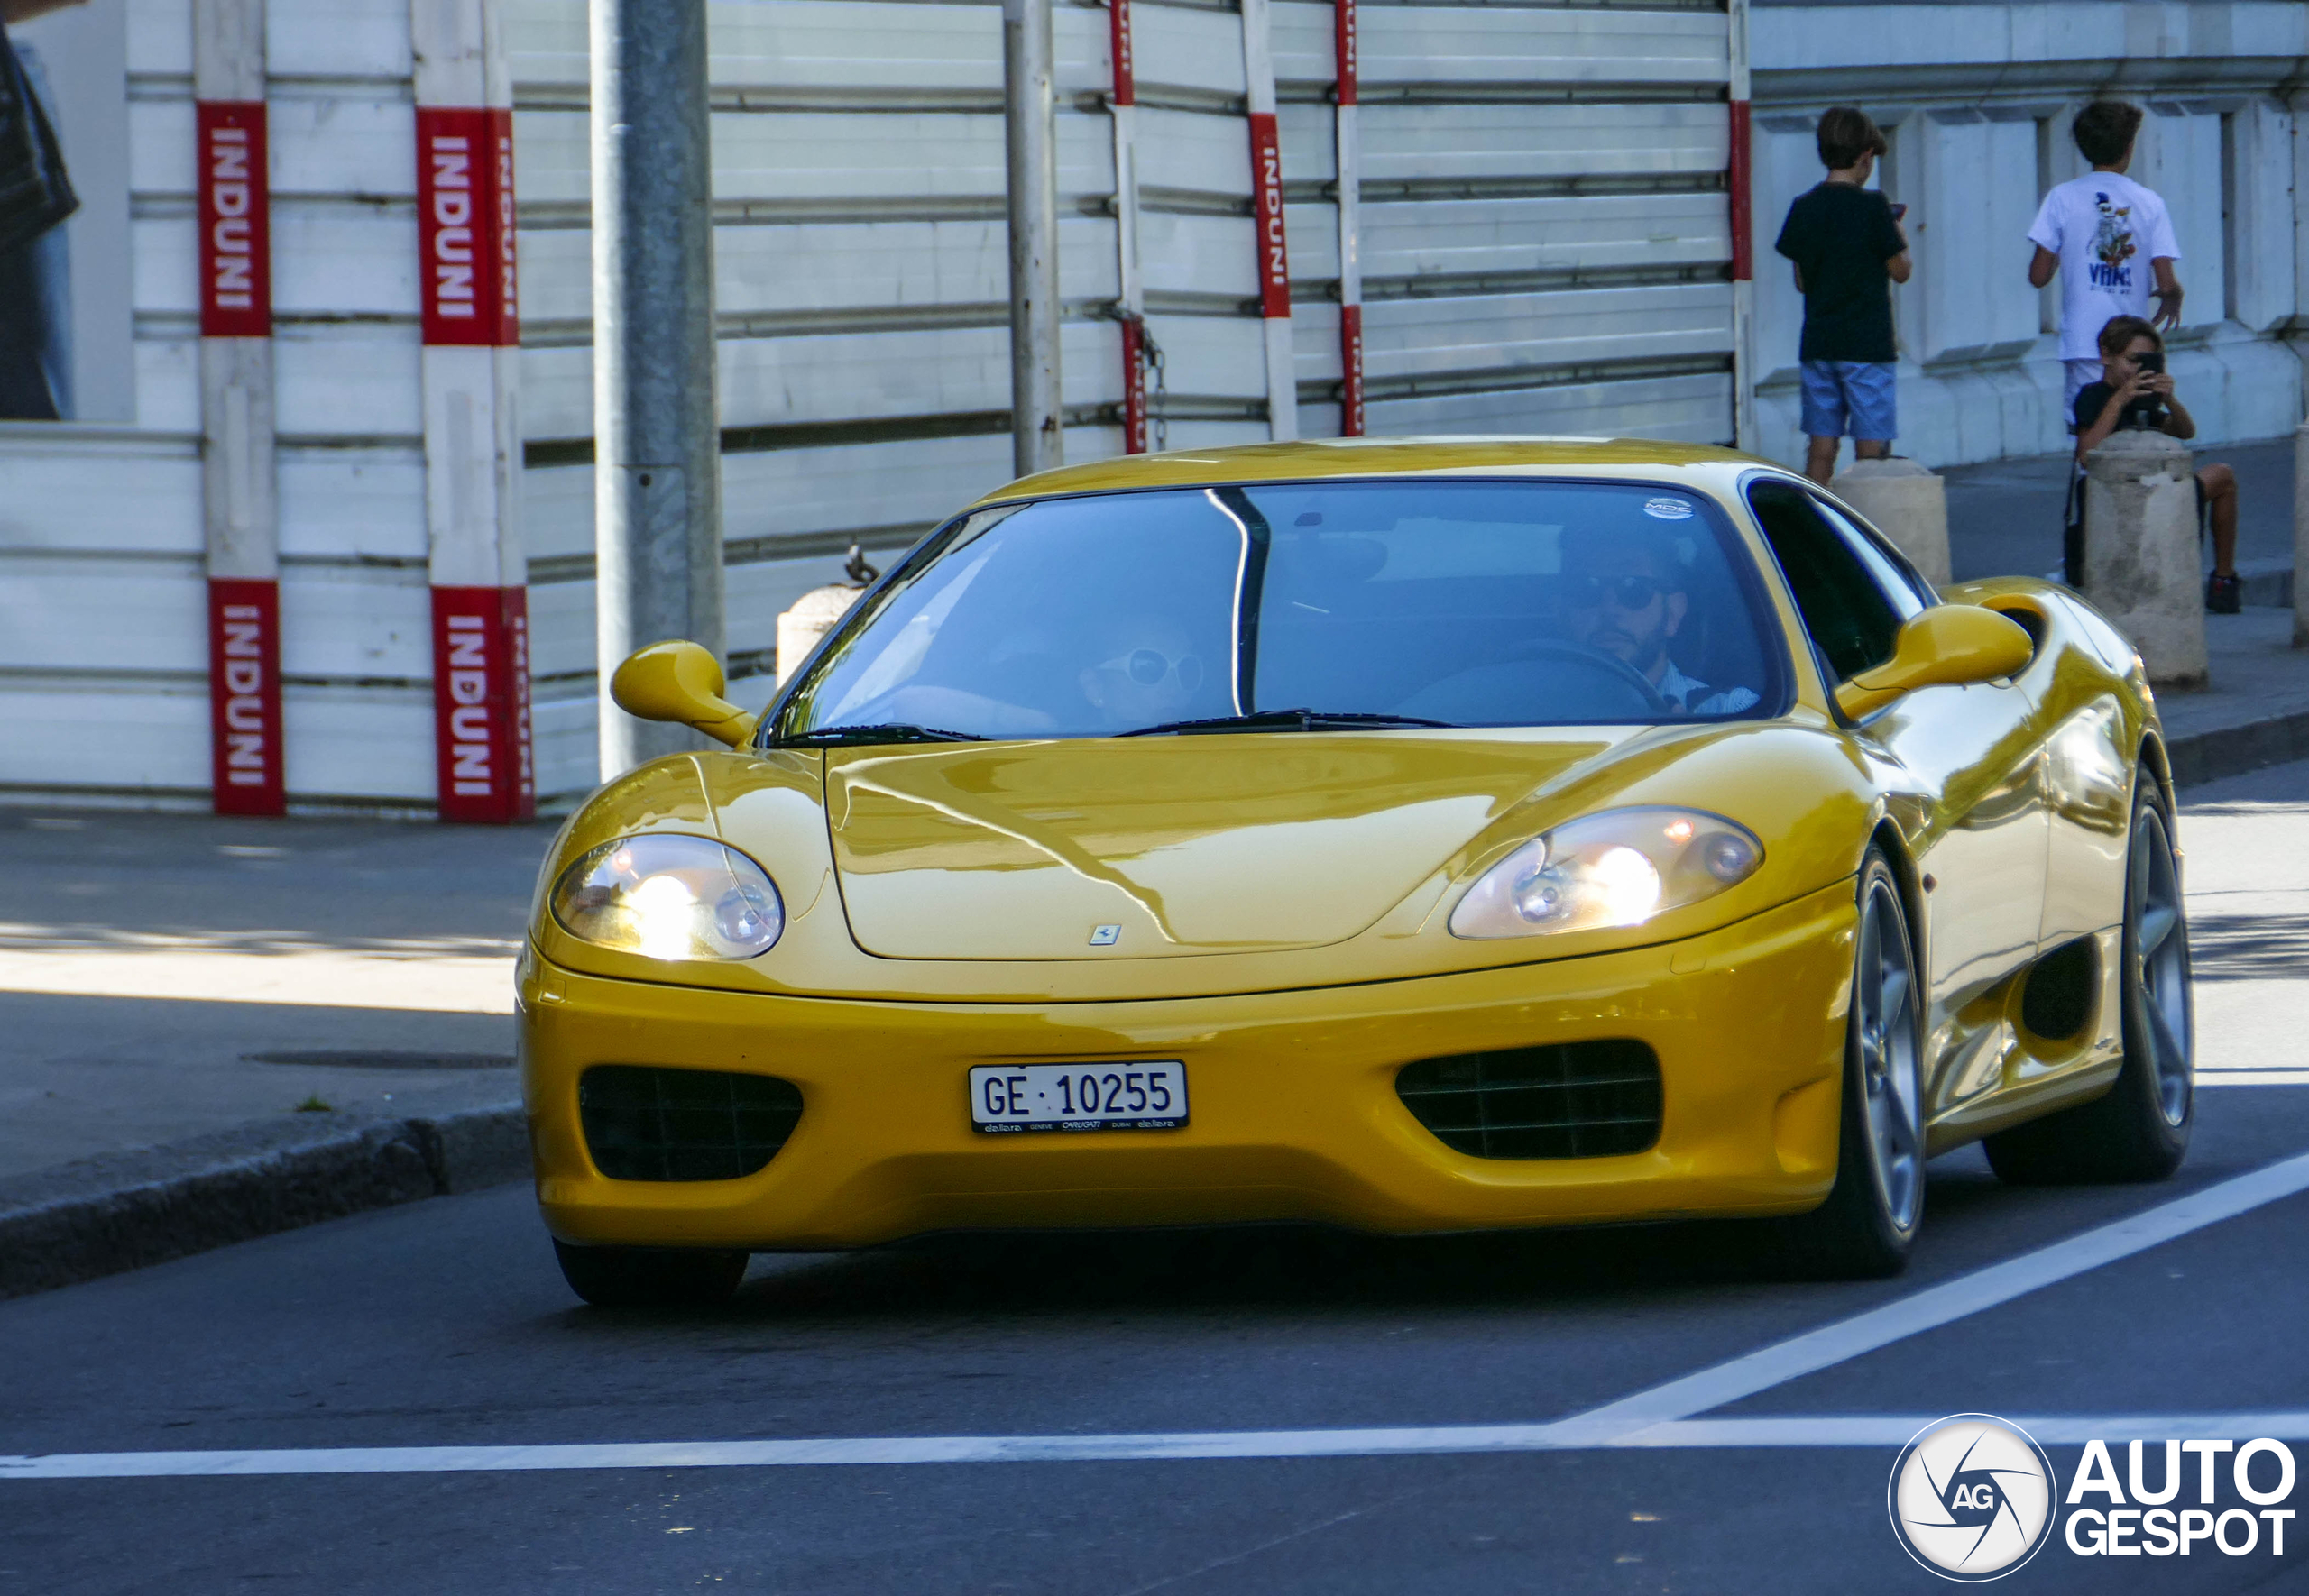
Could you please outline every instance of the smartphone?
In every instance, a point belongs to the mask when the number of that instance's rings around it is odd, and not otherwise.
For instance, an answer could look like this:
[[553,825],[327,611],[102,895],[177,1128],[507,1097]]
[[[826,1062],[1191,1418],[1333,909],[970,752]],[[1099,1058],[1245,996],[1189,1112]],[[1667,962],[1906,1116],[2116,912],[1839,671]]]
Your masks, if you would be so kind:
[[[2164,425],[2165,408],[2162,398],[2153,393],[2143,393],[2130,400],[2120,420],[2120,427],[2157,430]],[[2162,352],[2148,352],[2134,357],[2137,367],[2144,376],[2163,373],[2165,362]]]

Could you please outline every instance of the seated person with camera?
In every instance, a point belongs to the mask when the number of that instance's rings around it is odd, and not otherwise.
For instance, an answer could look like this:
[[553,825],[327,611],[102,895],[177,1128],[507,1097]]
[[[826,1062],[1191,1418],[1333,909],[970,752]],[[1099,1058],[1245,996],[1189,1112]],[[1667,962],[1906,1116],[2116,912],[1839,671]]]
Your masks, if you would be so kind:
[[[2182,440],[2194,436],[2194,422],[2176,395],[2173,378],[2166,371],[2161,337],[2148,319],[2121,315],[2107,321],[2098,337],[2104,377],[2078,391],[2074,411],[2079,464],[2116,430],[2130,427],[2158,430]],[[2213,463],[2194,472],[2200,509],[2209,508],[2215,565],[2207,584],[2206,609],[2212,613],[2234,614],[2241,608],[2240,582],[2234,568],[2238,507],[2236,478],[2230,466]]]

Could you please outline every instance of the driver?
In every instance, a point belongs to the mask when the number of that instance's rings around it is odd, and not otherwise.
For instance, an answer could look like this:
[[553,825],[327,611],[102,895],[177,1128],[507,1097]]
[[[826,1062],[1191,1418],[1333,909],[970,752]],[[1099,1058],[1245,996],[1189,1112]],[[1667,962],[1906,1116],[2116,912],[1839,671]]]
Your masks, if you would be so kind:
[[1183,628],[1162,617],[1142,616],[1121,621],[1102,630],[1090,652],[1096,660],[1080,673],[1078,683],[1084,698],[1108,729],[1126,730],[1191,717],[1210,670]]
[[1679,714],[1719,715],[1734,713],[1758,702],[1758,693],[1743,686],[1718,691],[1680,671],[1670,656],[1670,645],[1682,627],[1690,608],[1683,565],[1665,536],[1642,535],[1633,537],[1591,537],[1576,546],[1568,564],[1568,632],[1571,640],[1617,657],[1643,675],[1669,708]]

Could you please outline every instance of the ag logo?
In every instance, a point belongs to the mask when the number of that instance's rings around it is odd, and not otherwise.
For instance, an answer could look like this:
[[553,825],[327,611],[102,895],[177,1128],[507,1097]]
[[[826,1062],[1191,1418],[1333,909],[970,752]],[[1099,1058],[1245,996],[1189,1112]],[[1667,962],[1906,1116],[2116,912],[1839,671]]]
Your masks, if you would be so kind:
[[2025,1564],[2048,1537],[2055,1519],[2052,1469],[2043,1450],[2020,1428],[1991,1415],[1965,1414],[1945,1418],[1921,1431],[1905,1446],[1893,1468],[1887,1495],[1890,1518],[1902,1546],[1927,1570],[1955,1582],[1979,1582],[1999,1578]]

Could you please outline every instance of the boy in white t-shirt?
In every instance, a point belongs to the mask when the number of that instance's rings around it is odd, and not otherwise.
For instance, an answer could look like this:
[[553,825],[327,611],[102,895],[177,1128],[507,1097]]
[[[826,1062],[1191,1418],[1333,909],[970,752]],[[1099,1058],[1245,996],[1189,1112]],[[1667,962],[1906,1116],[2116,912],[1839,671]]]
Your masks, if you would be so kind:
[[[2102,377],[2098,334],[2114,316],[2139,316],[2167,328],[2179,325],[2183,292],[2173,270],[2179,254],[2166,206],[2158,195],[2124,176],[2144,113],[2125,102],[2096,101],[2081,111],[2071,126],[2074,139],[2093,170],[2051,189],[2028,234],[2035,249],[2028,271],[2029,283],[2041,289],[2059,272],[2064,280],[2059,352],[2066,371],[2063,409],[2072,410],[2078,392]],[[2154,318],[2148,316],[2152,297],[2159,305]]]

